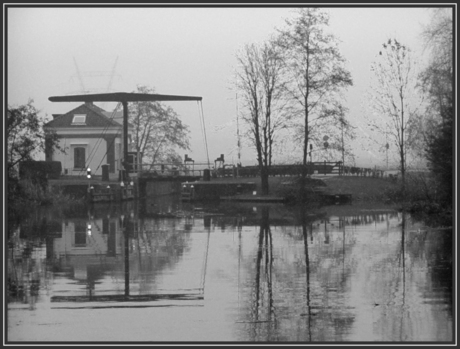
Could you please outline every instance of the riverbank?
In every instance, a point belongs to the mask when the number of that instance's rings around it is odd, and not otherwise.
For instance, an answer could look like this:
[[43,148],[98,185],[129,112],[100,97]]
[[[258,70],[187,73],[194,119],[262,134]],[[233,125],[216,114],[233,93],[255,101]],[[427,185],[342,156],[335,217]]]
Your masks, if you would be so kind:
[[[351,194],[353,202],[386,202],[385,192],[396,188],[396,184],[390,180],[386,178],[363,177],[357,176],[312,176],[308,187],[319,189],[323,193],[329,195],[336,195]],[[283,198],[288,190],[296,190],[298,186],[298,177],[269,177],[269,183],[270,193],[267,197],[274,198]],[[261,189],[261,181],[259,176],[252,178],[226,178],[212,179],[211,182],[232,183],[254,182],[256,188],[256,193],[255,198],[264,198],[260,195]]]

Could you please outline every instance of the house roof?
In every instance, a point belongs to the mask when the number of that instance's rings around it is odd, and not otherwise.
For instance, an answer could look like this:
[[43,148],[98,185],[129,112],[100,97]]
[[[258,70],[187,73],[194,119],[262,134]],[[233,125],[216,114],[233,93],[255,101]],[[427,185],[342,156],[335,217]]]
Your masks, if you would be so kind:
[[[85,103],[66,113],[55,117],[55,118],[44,125],[44,127],[61,128],[66,128],[70,127],[75,128],[108,127],[121,127],[122,125],[109,117],[113,114],[105,111],[103,109],[93,104],[89,103]],[[84,125],[72,125],[73,118],[75,114],[86,114],[86,121]]]

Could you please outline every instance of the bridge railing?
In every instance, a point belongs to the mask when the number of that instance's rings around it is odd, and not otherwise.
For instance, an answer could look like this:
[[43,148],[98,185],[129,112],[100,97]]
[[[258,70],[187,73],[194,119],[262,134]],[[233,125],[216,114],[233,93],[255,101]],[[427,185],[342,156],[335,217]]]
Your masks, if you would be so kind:
[[[316,174],[321,175],[345,175],[362,176],[383,177],[384,171],[377,169],[347,166],[343,166],[341,162],[311,162],[306,165],[307,174],[312,175]],[[302,164],[287,164],[285,165],[271,165],[269,176],[302,176],[303,166]],[[259,176],[259,166],[244,166],[237,169],[238,176],[245,177],[254,177]]]
[[202,177],[205,168],[196,166],[188,165],[166,164],[143,164],[139,165],[137,164],[132,166],[129,173],[134,174],[140,176],[149,176],[170,177],[187,176],[198,177]]
[[[130,173],[149,176],[170,177],[187,176],[200,177],[204,177],[204,171],[208,170],[212,178],[221,177],[256,177],[260,175],[258,166],[244,166],[238,167],[232,164],[225,164],[217,167],[211,166],[207,163],[169,164],[144,164],[132,166]],[[349,166],[343,166],[341,161],[335,162],[325,162],[309,162],[306,166],[307,174],[312,175],[316,174],[321,175],[369,176],[380,177],[384,176],[383,170],[369,168]],[[271,165],[269,176],[302,176],[303,164],[286,164],[284,165]]]

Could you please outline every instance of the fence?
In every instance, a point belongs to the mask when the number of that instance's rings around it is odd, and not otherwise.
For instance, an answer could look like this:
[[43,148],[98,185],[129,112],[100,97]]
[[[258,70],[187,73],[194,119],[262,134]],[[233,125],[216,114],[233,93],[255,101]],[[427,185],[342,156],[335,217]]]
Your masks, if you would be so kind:
[[145,176],[164,177],[203,177],[204,171],[209,168],[207,164],[190,165],[176,164],[145,164],[139,165],[135,164],[129,172],[129,173],[141,175]]
[[[206,163],[198,163],[194,164],[143,164],[139,166],[135,165],[129,173],[141,173],[145,176],[172,177],[186,176],[199,177],[203,177],[205,170],[209,170],[212,178],[223,177],[258,177],[260,173],[258,166],[236,166],[232,164],[228,165],[224,164],[216,168],[210,166]],[[310,175],[333,175],[356,176],[362,176],[383,177],[384,171],[374,168],[370,168],[347,166],[343,166],[341,162],[311,162],[306,164],[306,172]],[[304,166],[301,164],[287,164],[285,165],[271,165],[269,175],[272,176],[301,176]]]
[[[316,174],[321,175],[321,174],[326,175],[330,174],[335,175],[347,175],[362,176],[383,177],[384,171],[376,169],[356,167],[344,166],[343,167],[342,162],[311,162],[306,165],[306,172],[310,175]],[[269,176],[301,176],[304,166],[300,164],[293,164],[291,165],[271,165]],[[259,170],[258,166],[246,166],[237,168],[237,175],[243,177],[252,177],[259,176]]]

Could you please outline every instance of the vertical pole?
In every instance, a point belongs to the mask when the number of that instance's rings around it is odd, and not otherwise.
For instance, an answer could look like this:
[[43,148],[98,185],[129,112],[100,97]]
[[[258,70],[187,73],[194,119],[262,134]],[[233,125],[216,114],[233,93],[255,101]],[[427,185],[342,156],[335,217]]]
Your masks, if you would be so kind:
[[129,284],[129,242],[128,221],[128,214],[126,217],[126,223],[122,215],[123,228],[124,240],[124,263],[125,271],[124,269],[125,279],[125,297],[129,297],[130,293]]
[[128,155],[128,104],[127,100],[122,102],[123,108],[123,147],[124,151],[123,156],[123,180],[126,180],[128,175],[127,173]]
[[136,198],[139,198],[139,180],[141,172],[141,163],[140,156],[139,143],[139,139],[137,142],[137,165],[136,188]]
[[[342,164],[343,168],[345,164],[344,158],[345,160],[344,153],[345,153],[344,150],[344,126],[343,122],[341,123],[342,129],[341,139],[342,143]],[[343,169],[342,167],[342,172],[341,170],[340,175],[342,175]]]

